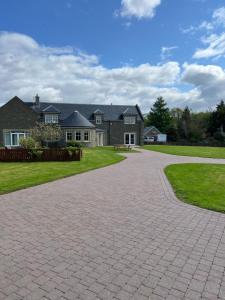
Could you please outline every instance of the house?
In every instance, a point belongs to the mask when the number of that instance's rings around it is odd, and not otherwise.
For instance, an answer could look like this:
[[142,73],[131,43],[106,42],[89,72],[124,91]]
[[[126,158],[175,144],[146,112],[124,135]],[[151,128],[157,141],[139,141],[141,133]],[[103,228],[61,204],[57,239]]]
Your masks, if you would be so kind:
[[155,126],[150,126],[145,128],[144,129],[144,141],[145,143],[154,142],[166,142],[167,140],[167,136],[166,134],[162,134]]
[[142,114],[138,105],[110,105],[59,103],[40,102],[40,97],[36,94],[34,102],[25,102],[16,96],[0,108],[0,144],[10,147],[14,147],[19,146],[19,142],[20,138],[29,135],[30,130],[34,127],[37,122],[51,123],[58,124],[62,130],[63,134],[62,142],[74,141],[81,142],[90,147],[97,146],[120,144],[133,145],[143,145],[143,140],[144,122]]

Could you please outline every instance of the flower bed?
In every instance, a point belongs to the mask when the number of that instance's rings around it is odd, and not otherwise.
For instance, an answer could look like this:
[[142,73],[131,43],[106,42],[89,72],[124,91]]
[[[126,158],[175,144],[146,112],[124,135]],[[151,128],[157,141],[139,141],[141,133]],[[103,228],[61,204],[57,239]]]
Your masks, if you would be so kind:
[[82,150],[80,149],[74,149],[70,150],[66,149],[0,149],[0,162],[22,162],[27,161],[25,162],[40,161],[80,161],[82,156]]

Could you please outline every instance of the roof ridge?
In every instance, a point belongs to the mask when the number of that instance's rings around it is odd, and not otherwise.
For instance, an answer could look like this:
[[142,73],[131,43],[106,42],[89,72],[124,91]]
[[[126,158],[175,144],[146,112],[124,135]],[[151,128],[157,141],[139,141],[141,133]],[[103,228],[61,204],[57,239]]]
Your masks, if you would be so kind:
[[[126,107],[133,107],[137,106],[134,104],[134,105],[118,104],[102,104],[86,103],[76,103],[60,102],[46,102],[42,101],[39,103],[44,104],[55,105],[59,104],[72,105],[84,105],[101,106],[111,106],[109,107],[114,106],[114,107],[116,106],[121,107],[125,106]],[[34,102],[28,101],[22,101],[25,103],[31,103],[31,104]]]

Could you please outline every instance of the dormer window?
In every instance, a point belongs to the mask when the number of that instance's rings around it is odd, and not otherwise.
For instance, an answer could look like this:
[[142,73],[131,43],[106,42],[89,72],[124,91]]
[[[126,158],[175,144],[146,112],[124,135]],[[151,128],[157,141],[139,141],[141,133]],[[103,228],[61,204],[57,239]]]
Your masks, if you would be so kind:
[[101,115],[97,115],[95,116],[96,124],[102,124],[102,116]]
[[45,116],[45,123],[49,123],[47,124],[51,123],[55,123],[53,124],[58,123],[58,114],[45,114],[44,118]]
[[136,117],[134,116],[124,116],[124,124],[127,124],[132,125],[136,123]]
[[104,113],[100,109],[96,109],[93,113],[94,115],[95,123],[98,124],[102,124],[103,120]]
[[45,108],[44,108],[42,112],[43,112],[44,118],[44,122],[48,124],[57,124],[59,121],[59,116],[60,112],[55,106],[51,105],[50,105]]

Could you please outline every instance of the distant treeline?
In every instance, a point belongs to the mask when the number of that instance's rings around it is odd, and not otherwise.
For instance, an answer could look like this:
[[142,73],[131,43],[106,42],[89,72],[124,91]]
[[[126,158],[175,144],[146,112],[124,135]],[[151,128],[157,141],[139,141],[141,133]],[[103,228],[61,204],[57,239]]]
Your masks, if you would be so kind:
[[177,108],[169,109],[165,100],[160,96],[153,105],[149,112],[145,118],[145,126],[149,126],[152,125],[158,128],[162,133],[166,133],[168,136],[168,142],[175,142],[179,144],[193,144],[219,146],[225,146],[225,105],[223,100],[217,105],[215,111],[199,112],[192,112],[188,106],[184,109]]

